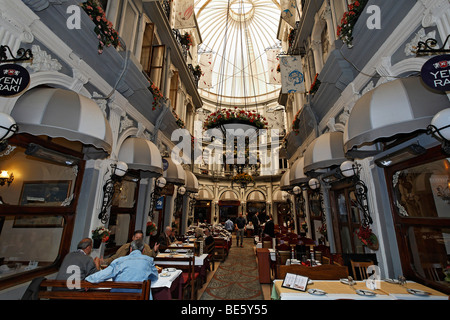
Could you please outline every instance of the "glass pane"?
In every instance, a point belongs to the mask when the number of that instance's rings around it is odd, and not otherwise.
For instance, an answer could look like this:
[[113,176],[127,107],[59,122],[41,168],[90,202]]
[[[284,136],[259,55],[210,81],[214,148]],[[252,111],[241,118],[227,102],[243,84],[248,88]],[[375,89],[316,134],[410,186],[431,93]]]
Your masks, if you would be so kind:
[[309,194],[309,205],[311,216],[317,217],[321,216],[322,212],[321,208],[321,204],[320,193],[318,192],[314,192]]
[[0,279],[2,279],[52,264],[57,259],[64,228],[63,229],[64,221],[62,217],[54,216],[21,218],[13,216],[8,216],[4,217],[0,217]]
[[0,158],[0,169],[12,174],[14,178],[9,186],[2,187],[0,195],[0,204],[32,206],[69,206],[72,200],[75,182],[78,172],[78,166],[69,166],[64,163],[66,159],[60,156],[53,158],[51,152],[45,153],[49,160],[45,160],[29,155],[25,155],[25,149],[17,146],[10,145],[7,150],[3,152]]
[[349,229],[347,226],[343,226],[341,229],[341,235],[342,245],[342,249],[343,253],[353,253],[351,242],[352,241]]
[[348,223],[348,216],[345,198],[345,195],[343,194],[339,194],[337,199],[338,203],[339,216],[340,222],[347,223]]
[[450,227],[410,227],[408,231],[410,236],[406,239],[410,239],[409,245],[412,252],[416,252],[412,259],[413,268],[419,275],[425,278],[450,287],[450,282],[445,281],[446,274],[444,272],[450,264],[449,258],[450,254]]
[[128,237],[130,225],[130,214],[111,214],[110,222],[109,224],[109,228],[111,232],[110,238],[108,242],[107,247],[111,247],[120,246],[128,242]]
[[350,207],[351,213],[351,222],[354,223],[360,223],[360,211],[358,206],[354,190],[349,193],[349,197],[351,201]]
[[133,208],[135,203],[135,196],[137,185],[137,183],[132,181],[123,180],[117,187],[116,185],[116,192],[115,192],[112,205],[116,207],[125,208]]
[[401,216],[410,217],[431,217],[450,218],[450,166],[449,159],[443,159],[429,163],[413,167],[398,171],[394,174],[392,183],[395,191],[395,203]]

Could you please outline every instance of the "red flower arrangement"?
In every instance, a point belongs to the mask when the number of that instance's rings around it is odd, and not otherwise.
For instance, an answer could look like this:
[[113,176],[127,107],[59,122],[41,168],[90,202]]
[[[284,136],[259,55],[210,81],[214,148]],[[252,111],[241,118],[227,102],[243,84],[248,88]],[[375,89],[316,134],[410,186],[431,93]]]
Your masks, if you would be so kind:
[[160,90],[154,83],[150,81],[150,87],[148,88],[152,94],[153,96],[153,101],[152,106],[153,104],[152,110],[156,110],[156,106],[158,106],[161,99],[162,100],[164,98]]
[[376,236],[372,231],[369,226],[361,226],[357,232],[357,235],[360,241],[366,246],[371,249],[376,250],[378,249],[378,240]]
[[348,6],[349,11],[345,12],[341,20],[341,24],[337,26],[337,36],[350,48],[352,47],[353,35],[353,29],[366,4],[368,0],[359,0]]
[[215,112],[210,114],[207,118],[204,123],[204,129],[210,129],[218,126],[223,124],[230,123],[237,121],[249,124],[254,126],[259,129],[265,129],[268,124],[267,119],[255,111],[247,111],[240,109],[239,111],[235,106],[235,110],[229,109],[221,109]]
[[105,13],[103,9],[97,0],[88,0],[80,5],[89,16],[96,26],[94,30],[99,40],[98,51],[99,54],[102,54],[105,46],[108,47],[112,46],[116,49],[119,44],[119,37],[117,31],[113,27],[112,23],[107,20]]
[[316,73],[314,80],[309,91],[309,95],[310,93],[311,95],[317,92],[319,88],[321,83],[319,79],[318,81],[318,75],[320,74]]

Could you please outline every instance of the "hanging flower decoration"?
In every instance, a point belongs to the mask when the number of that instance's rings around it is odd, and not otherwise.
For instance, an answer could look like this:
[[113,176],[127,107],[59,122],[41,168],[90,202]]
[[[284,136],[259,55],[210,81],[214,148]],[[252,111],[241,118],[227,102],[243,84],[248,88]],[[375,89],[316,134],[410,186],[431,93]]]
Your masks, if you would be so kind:
[[353,35],[353,29],[366,4],[367,4],[367,0],[359,0],[348,6],[349,11],[345,12],[341,20],[341,24],[337,26],[337,36],[350,48],[352,47]]
[[113,24],[107,20],[105,13],[103,9],[97,0],[89,0],[82,3],[81,6],[83,9],[89,16],[96,26],[95,26],[94,30],[97,35],[99,41],[98,50],[98,54],[102,54],[105,46],[108,47],[112,46],[116,49],[119,45],[119,36],[117,32],[113,27]]
[[111,232],[111,231],[103,226],[100,226],[93,230],[92,231],[92,239],[95,240],[100,240],[103,242],[107,242],[109,239]]
[[224,124],[237,122],[254,126],[259,129],[265,129],[268,124],[266,118],[255,111],[247,111],[240,109],[239,111],[236,106],[234,110],[230,109],[221,109],[215,112],[210,114],[207,118],[204,123],[204,128],[205,130],[217,127]]
[[281,72],[281,68],[279,63],[277,66],[276,72],[277,71],[279,74]]
[[316,73],[315,77],[310,89],[309,94],[311,95],[315,94],[318,90],[320,86],[321,83],[319,79],[318,81],[318,75],[320,74]]
[[154,83],[150,81],[150,85],[148,88],[152,94],[153,96],[153,101],[152,106],[153,104],[152,110],[155,110],[157,106],[160,106],[160,101],[164,98],[160,90]]

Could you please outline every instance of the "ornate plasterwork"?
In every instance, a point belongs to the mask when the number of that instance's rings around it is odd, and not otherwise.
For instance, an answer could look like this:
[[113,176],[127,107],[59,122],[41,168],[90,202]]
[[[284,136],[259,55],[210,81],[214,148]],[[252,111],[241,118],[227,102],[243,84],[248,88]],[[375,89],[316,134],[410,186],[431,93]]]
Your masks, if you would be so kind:
[[62,69],[62,65],[58,61],[57,59],[53,59],[51,55],[46,51],[41,49],[40,45],[33,45],[32,48],[33,55],[33,59],[31,63],[25,63],[24,66],[28,67],[35,72],[58,71]]
[[415,35],[410,42],[405,45],[405,47],[404,51],[406,56],[415,56],[416,54],[417,46],[420,41],[425,42],[427,39],[432,38],[434,39],[436,35],[436,31],[432,31],[427,34],[425,32],[425,28],[421,28]]

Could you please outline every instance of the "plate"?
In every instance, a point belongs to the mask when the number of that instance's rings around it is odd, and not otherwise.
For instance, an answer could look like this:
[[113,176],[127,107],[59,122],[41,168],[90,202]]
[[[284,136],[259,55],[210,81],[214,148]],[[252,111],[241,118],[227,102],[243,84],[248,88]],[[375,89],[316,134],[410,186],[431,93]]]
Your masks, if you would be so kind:
[[159,275],[162,277],[169,277],[170,275],[170,273],[164,272]]
[[421,291],[423,290],[411,289],[407,289],[407,291],[411,294],[421,296],[429,296],[430,294],[429,292]]
[[177,270],[174,268],[166,268],[164,269],[163,270],[163,271],[168,272],[173,272]]
[[385,282],[393,284],[400,284],[400,281],[397,279],[385,279]]
[[325,295],[326,293],[325,291],[318,289],[314,289],[312,288],[308,290],[308,293],[314,295]]
[[348,279],[344,278],[343,278],[339,280],[341,281],[340,282],[347,285],[351,285],[349,284],[353,285],[357,283],[355,281],[352,281],[352,283],[350,283]]
[[360,289],[356,290],[356,292],[358,295],[367,296],[374,296],[377,294],[374,292],[369,290],[365,290]]

